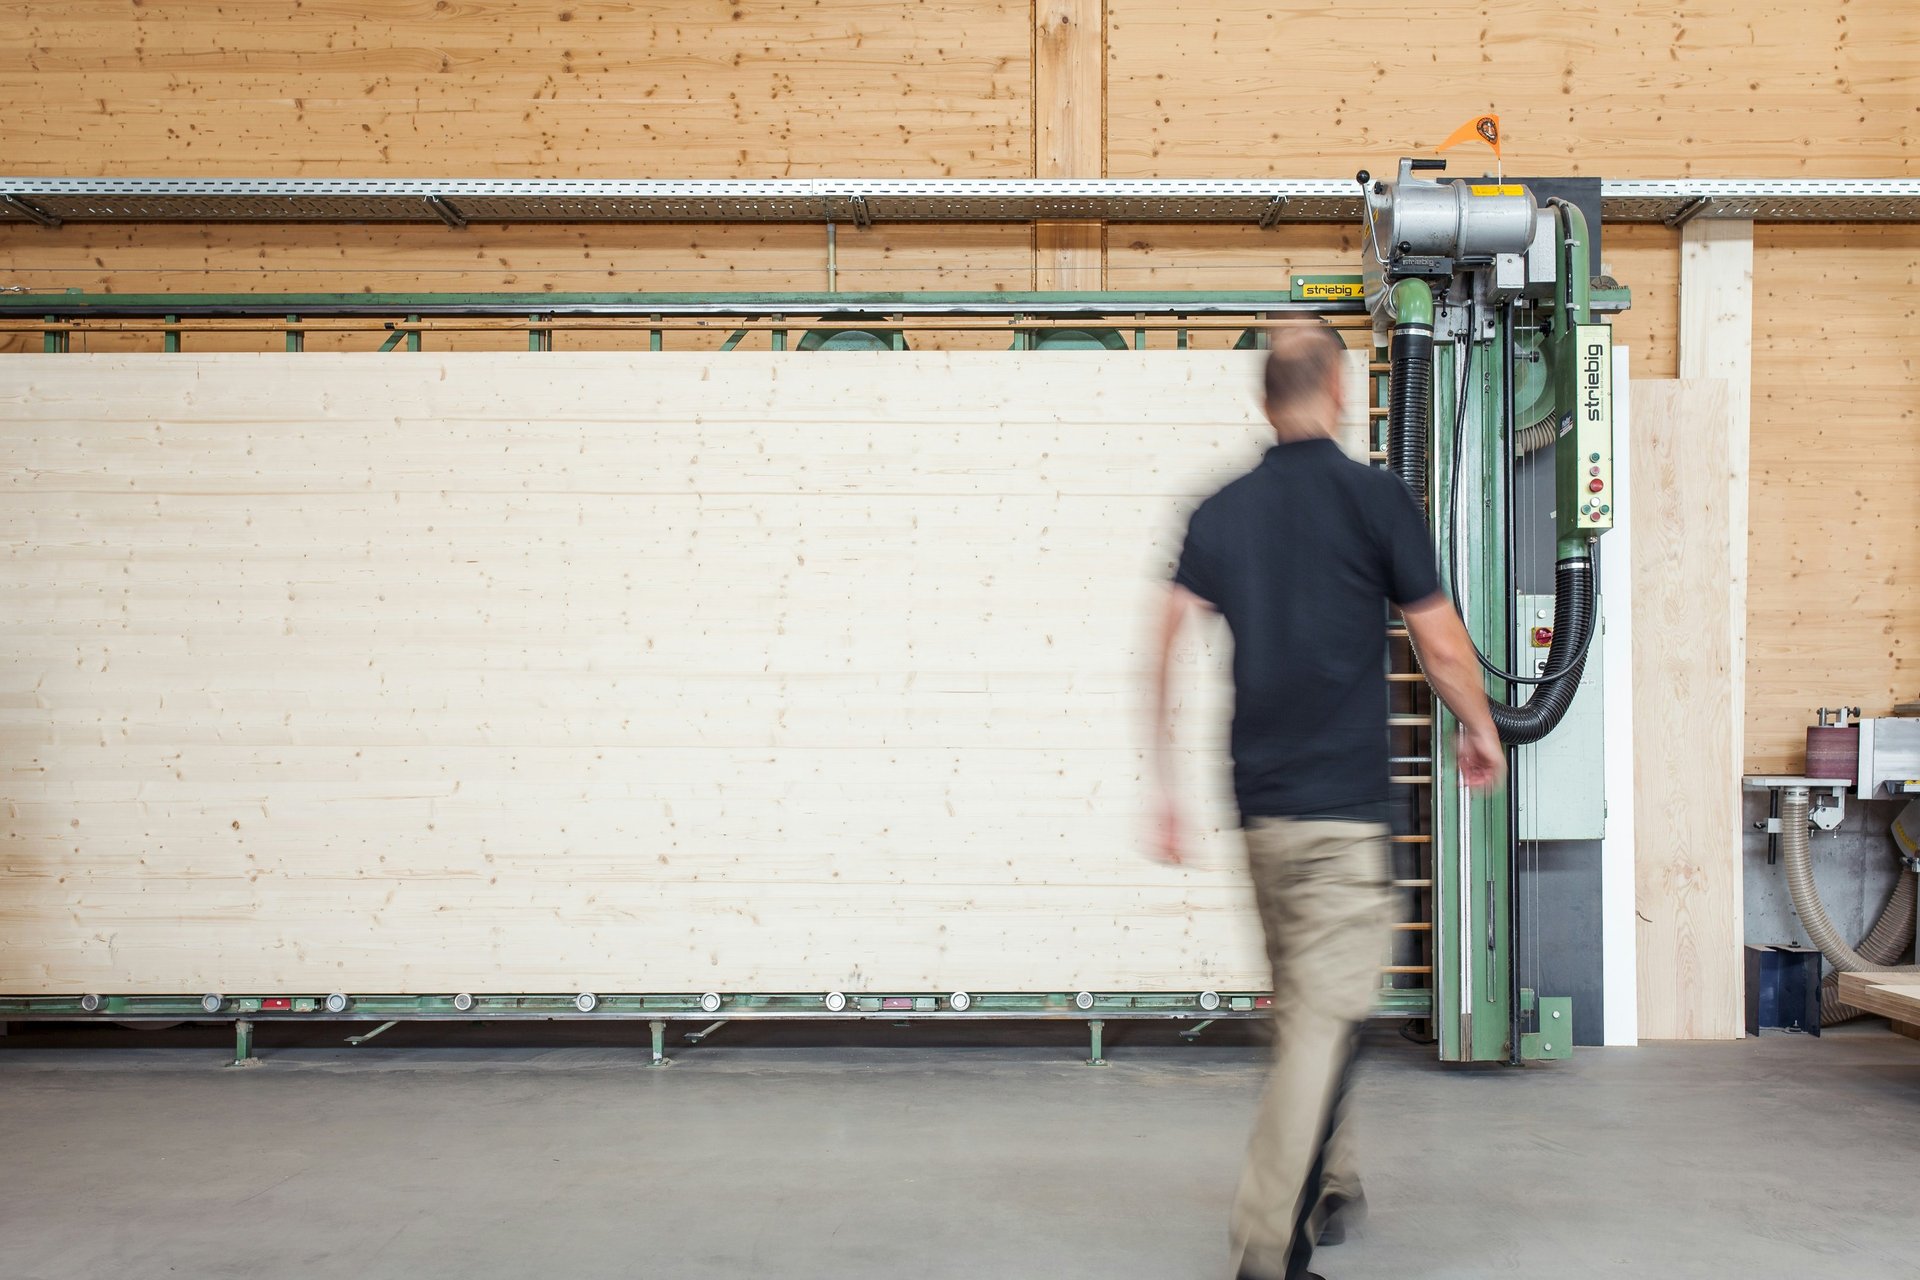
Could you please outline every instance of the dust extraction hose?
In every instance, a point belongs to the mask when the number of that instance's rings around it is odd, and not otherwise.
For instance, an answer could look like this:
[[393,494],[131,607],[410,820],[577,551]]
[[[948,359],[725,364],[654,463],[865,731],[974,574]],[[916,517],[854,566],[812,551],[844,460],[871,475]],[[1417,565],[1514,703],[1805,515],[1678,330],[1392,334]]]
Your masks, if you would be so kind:
[[[1559,723],[1576,695],[1594,625],[1594,574],[1589,556],[1561,558],[1556,567],[1555,615],[1547,671],[1564,673],[1540,687],[1524,706],[1512,707],[1495,702],[1489,704],[1501,742],[1513,746],[1539,741]],[[1431,421],[1434,343],[1430,307],[1423,315],[1402,320],[1392,331],[1390,353],[1388,463],[1422,510],[1426,509],[1429,429]]]
[[1552,637],[1545,670],[1565,673],[1538,688],[1525,704],[1517,707],[1490,701],[1489,709],[1503,744],[1521,745],[1539,741],[1561,721],[1577,694],[1594,626],[1594,579],[1592,559],[1583,556],[1560,559],[1556,567],[1555,601]]
[[1427,507],[1428,428],[1431,418],[1434,338],[1431,324],[1404,320],[1392,332],[1390,350],[1389,416],[1388,462],[1391,469],[1404,482],[1422,513]]
[[[1899,961],[1914,938],[1916,900],[1920,886],[1915,876],[1903,869],[1898,875],[1894,888],[1878,920],[1857,949],[1860,956],[1876,966],[1892,965]],[[1821,1022],[1823,1026],[1835,1025],[1865,1015],[1864,1011],[1841,1002],[1838,997],[1839,976],[1837,969],[1823,978],[1821,994]]]
[[[1836,971],[1835,984],[1838,972],[1874,972],[1907,973],[1920,972],[1920,967],[1891,968],[1884,962],[1873,961],[1847,944],[1837,931],[1819,897],[1813,876],[1808,828],[1808,797],[1805,791],[1782,793],[1780,844],[1791,900],[1810,941],[1819,949]],[[1901,877],[1908,882],[1896,890],[1896,897],[1903,887],[1910,901],[1915,888],[1904,871]]]

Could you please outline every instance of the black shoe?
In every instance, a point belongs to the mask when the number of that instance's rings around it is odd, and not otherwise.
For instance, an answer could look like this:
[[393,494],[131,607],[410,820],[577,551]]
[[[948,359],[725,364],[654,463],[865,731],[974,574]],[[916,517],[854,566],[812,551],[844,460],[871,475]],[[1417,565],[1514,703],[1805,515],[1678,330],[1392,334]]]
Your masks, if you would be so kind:
[[1349,1221],[1356,1225],[1366,1217],[1366,1201],[1363,1193],[1353,1199],[1336,1193],[1327,1196],[1323,1203],[1324,1221],[1315,1247],[1329,1247],[1344,1243],[1347,1239]]

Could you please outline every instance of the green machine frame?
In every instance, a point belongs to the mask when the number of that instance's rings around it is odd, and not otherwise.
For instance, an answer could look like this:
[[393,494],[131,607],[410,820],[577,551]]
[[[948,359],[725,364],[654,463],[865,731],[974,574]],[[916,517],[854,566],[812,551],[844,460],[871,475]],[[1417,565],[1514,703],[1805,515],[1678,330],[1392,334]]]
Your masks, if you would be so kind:
[[[722,351],[752,344],[799,353],[832,347],[905,350],[919,331],[1004,332],[1012,352],[1076,347],[1185,349],[1201,334],[1230,335],[1235,348],[1264,346],[1264,322],[1287,317],[1323,317],[1350,329],[1367,325],[1361,275],[1294,275],[1285,291],[1034,293],[150,294],[0,294],[0,331],[37,335],[39,351],[82,351],[88,334],[148,334],[162,353],[192,350],[198,335],[234,331],[279,335],[287,352],[310,350],[310,336],[343,330],[364,335],[370,351],[421,352],[442,332],[495,331],[504,347],[552,352],[556,336],[574,330],[626,330],[636,351],[665,351],[685,333],[720,334]],[[664,1034],[669,1024],[816,1017],[904,1019],[1056,1019],[1087,1023],[1091,1063],[1103,1061],[1103,1028],[1117,1020],[1185,1020],[1195,1034],[1212,1020],[1265,1017],[1265,992],[1043,993],[461,993],[355,994],[290,991],[235,994],[0,996],[0,1020],[217,1020],[234,1024],[236,1061],[251,1060],[256,1025],[286,1021],[375,1021],[384,1027],[402,1021],[605,1018],[649,1021],[656,1065],[666,1063]],[[1504,809],[1497,799],[1475,798],[1466,843],[1452,820],[1437,823],[1432,838],[1431,965],[1390,966],[1375,1008],[1378,1017],[1432,1021],[1444,1059],[1490,1060],[1505,1057],[1510,1003],[1498,994],[1512,965]],[[1498,635],[1500,564],[1473,561],[1471,617],[1483,646]],[[1477,378],[1464,418],[1483,431],[1500,396],[1499,371]],[[1450,752],[1435,721],[1432,796],[1449,795]],[[1490,511],[1475,517],[1474,542],[1499,546],[1501,518]],[[1435,403],[1435,450],[1449,446],[1454,428],[1451,404]],[[1472,1016],[1454,1017],[1450,1005],[1464,990],[1473,992]],[[1618,310],[1626,299],[1618,290],[1596,297],[1595,310]],[[1376,362],[1374,382],[1383,397],[1389,385],[1385,366]],[[1473,943],[1490,927],[1495,945],[1482,953]],[[1484,470],[1473,479],[1476,493],[1496,479]],[[1375,438],[1372,457],[1387,461],[1386,441]],[[1431,969],[1432,984],[1399,984]],[[1383,404],[1372,411],[1376,430],[1386,422]]]
[[[1521,987],[1517,747],[1549,734],[1570,705],[1600,623],[1594,550],[1613,520],[1611,330],[1596,317],[1587,220],[1577,205],[1557,200],[1541,210],[1521,186],[1423,183],[1409,171],[1438,165],[1403,162],[1399,185],[1422,197],[1441,191],[1454,224],[1441,233],[1442,254],[1417,243],[1421,228],[1414,217],[1392,226],[1384,252],[1370,218],[1368,279],[1380,342],[1387,347],[1388,461],[1427,508],[1454,597],[1485,670],[1487,691],[1509,759],[1509,785],[1495,791],[1471,792],[1459,780],[1456,719],[1433,698],[1431,811],[1428,819],[1434,899],[1434,1031],[1442,1061],[1511,1061],[1571,1056],[1572,1001]],[[1549,446],[1554,450],[1555,603],[1552,648],[1539,677],[1520,672],[1515,580],[1520,554],[1521,520],[1515,480],[1518,459]],[[1527,238],[1475,251],[1469,220],[1484,197],[1525,208]],[[1626,293],[1606,280],[1600,299],[1608,311],[1625,308]],[[1545,366],[1526,400],[1523,426],[1521,373],[1525,365]],[[1373,190],[1384,219],[1399,193],[1382,183]],[[1522,707],[1520,689],[1535,691]]]

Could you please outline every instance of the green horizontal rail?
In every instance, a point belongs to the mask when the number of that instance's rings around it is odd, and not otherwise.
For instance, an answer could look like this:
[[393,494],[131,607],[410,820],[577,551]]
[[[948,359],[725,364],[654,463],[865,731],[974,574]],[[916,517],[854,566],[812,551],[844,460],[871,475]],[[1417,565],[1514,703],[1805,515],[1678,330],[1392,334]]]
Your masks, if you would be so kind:
[[712,293],[628,292],[184,293],[127,294],[68,292],[0,294],[0,315],[40,318],[212,316],[370,316],[403,313],[426,315],[600,315],[669,316],[677,314],[750,316],[843,314],[1016,314],[1064,310],[1095,315],[1204,313],[1247,314],[1262,312],[1359,313],[1365,309],[1359,299],[1305,303],[1293,301],[1288,290],[1264,291],[894,292]]

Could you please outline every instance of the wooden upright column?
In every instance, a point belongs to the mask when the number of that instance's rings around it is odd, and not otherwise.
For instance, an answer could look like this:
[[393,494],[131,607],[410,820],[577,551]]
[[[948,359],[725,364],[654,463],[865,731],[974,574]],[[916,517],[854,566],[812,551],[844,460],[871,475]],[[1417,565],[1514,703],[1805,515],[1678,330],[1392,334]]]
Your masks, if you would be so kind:
[[[1104,0],[1035,0],[1034,84],[1035,176],[1045,178],[1099,178],[1105,176]],[[1104,288],[1105,226],[1097,221],[1037,222],[1034,237],[1034,287],[1043,290],[1096,290]]]

